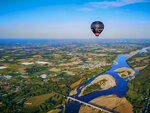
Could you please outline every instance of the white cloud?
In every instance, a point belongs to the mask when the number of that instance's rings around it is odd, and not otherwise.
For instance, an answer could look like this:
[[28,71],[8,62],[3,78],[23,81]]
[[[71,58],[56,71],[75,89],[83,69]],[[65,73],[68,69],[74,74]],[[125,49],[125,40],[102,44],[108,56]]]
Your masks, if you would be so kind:
[[116,0],[114,1],[110,1],[96,2],[89,2],[89,4],[94,6],[97,7],[101,7],[105,8],[110,7],[119,7],[124,6],[130,4],[138,3],[143,2],[147,2],[147,0]]
[[90,8],[81,8],[78,10],[84,11],[88,11],[88,12],[93,10]]

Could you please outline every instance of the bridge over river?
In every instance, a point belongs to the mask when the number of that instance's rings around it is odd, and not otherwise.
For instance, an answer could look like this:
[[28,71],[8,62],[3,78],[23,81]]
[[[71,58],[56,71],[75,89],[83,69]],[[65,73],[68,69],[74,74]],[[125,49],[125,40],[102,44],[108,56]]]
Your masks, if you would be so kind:
[[67,98],[71,100],[76,101],[83,104],[91,107],[99,110],[102,111],[109,113],[117,113],[117,112],[104,108],[100,106],[95,105],[95,104],[83,102],[83,101],[73,98],[69,96]]
[[99,110],[102,111],[109,113],[118,113],[114,111],[103,107],[101,106],[96,105],[92,103],[87,103],[83,101],[79,100],[69,96],[66,96],[57,92],[51,91],[53,92],[61,95],[69,99],[83,104],[91,107]]

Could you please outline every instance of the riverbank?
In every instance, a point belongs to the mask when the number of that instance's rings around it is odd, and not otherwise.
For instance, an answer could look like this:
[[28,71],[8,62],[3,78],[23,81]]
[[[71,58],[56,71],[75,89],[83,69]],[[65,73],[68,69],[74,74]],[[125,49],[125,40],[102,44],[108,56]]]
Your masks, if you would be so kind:
[[76,88],[70,92],[69,96],[76,95],[77,93],[77,88]]
[[93,109],[93,108],[88,106],[82,105],[80,108],[79,113],[107,113],[103,111],[101,112],[97,109]]
[[138,71],[142,70],[146,67],[148,66],[146,65],[147,66],[138,67],[134,67],[134,69]]
[[[101,96],[90,101],[90,103],[92,103],[97,105],[102,106],[109,109],[113,109],[113,110],[118,112],[121,113],[134,113],[132,112],[133,108],[132,105],[127,101],[125,97],[121,98],[120,98],[115,95],[108,95],[106,96]],[[79,111],[79,113],[86,113],[84,112],[80,112],[82,111],[87,109],[87,108],[85,109],[84,106],[82,106]],[[86,112],[89,113],[90,113],[90,111]]]
[[144,52],[141,50],[138,50],[134,51],[124,57],[129,58],[137,54],[138,53]]
[[114,62],[117,66],[119,63],[115,60],[114,61]]
[[[100,87],[100,89],[97,89],[100,90],[101,89],[102,90],[106,90],[112,87],[116,86],[116,82],[115,78],[108,74],[103,74],[105,75],[101,75],[93,80],[93,81],[81,89],[81,92],[78,96],[80,97],[84,95],[84,91],[89,87],[95,84],[98,84]],[[91,93],[93,92],[88,92]]]
[[129,65],[135,69],[140,71],[139,74],[137,74],[135,79],[129,82],[128,82],[127,86],[128,90],[126,94],[127,95],[125,95],[128,100],[129,101],[131,102],[134,108],[134,112],[138,112],[138,113],[142,112],[146,112],[145,111],[147,104],[146,105],[147,101],[147,100],[149,96],[149,92],[150,84],[149,85],[150,77],[150,63],[149,65],[150,57],[149,55],[150,53],[149,49],[146,53],[148,54],[142,53],[134,57],[129,59],[128,62]]

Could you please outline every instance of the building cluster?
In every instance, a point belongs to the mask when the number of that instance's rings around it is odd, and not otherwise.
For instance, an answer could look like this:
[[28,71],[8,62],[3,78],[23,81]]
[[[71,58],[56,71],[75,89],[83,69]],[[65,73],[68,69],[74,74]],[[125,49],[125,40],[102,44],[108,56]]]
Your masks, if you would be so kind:
[[76,68],[98,68],[99,67],[111,65],[111,63],[101,62],[93,62],[95,63],[90,63],[82,65],[83,66],[79,66]]

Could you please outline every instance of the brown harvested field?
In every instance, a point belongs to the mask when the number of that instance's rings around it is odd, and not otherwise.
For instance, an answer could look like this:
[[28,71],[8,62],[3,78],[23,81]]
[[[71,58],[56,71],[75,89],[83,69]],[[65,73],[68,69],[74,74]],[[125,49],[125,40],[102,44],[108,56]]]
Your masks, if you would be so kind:
[[69,87],[74,88],[76,87],[82,82],[83,78],[81,79],[76,82],[70,85],[72,86]]
[[94,109],[91,107],[82,105],[80,108],[79,113],[107,113],[105,112],[99,112],[99,110],[98,109]]
[[89,55],[98,56],[108,56],[108,54],[99,54],[89,53]]
[[0,61],[5,61],[5,59],[0,59]]
[[57,79],[52,79],[53,82],[56,82]]
[[139,71],[145,68],[146,67],[148,66],[144,66],[142,67],[135,67],[134,69]]
[[57,54],[53,54],[54,57],[61,57],[61,55]]
[[0,86],[4,84],[5,83],[0,83]]
[[66,85],[65,84],[61,84],[61,85],[58,86],[60,87],[65,87]]
[[62,110],[60,109],[57,109],[49,111],[46,113],[58,113]]
[[24,107],[37,106],[43,103],[52,96],[55,94],[53,93],[49,93],[51,94],[46,94],[42,95],[29,98],[27,100],[24,104]]
[[140,61],[148,57],[141,57],[139,58],[135,58],[135,60],[139,62]]
[[[137,54],[130,54],[124,57],[129,58]],[[139,53],[143,51],[141,50],[137,50],[132,52],[130,53]]]
[[129,58],[135,55],[136,54],[130,54],[125,56],[127,58]]
[[29,62],[33,62],[34,60],[34,58],[29,58],[25,61]]
[[88,61],[91,61],[92,59],[93,58],[88,58]]
[[145,62],[146,64],[150,62],[150,60],[144,60],[144,64]]
[[14,61],[14,59],[9,59],[11,60],[7,60],[10,61]]
[[7,63],[3,63],[1,64],[5,67],[8,67],[10,65]]
[[121,113],[133,113],[132,109],[133,111],[133,106],[127,101],[125,97],[121,98],[120,98],[115,95],[108,95],[106,96],[101,96],[95,99],[94,99],[91,101],[89,102],[91,103],[102,106],[109,109],[113,109],[113,110],[118,112]]
[[70,66],[75,65],[81,63],[81,61],[77,61],[75,62],[67,63],[63,63],[58,66]]
[[26,73],[26,71],[24,70],[18,70],[19,73]]
[[57,68],[56,68],[52,68],[48,70],[51,71],[58,72],[62,70]]
[[75,88],[75,89],[71,91],[69,95],[71,96],[77,94],[77,88]]
[[74,72],[70,71],[63,71],[70,75],[75,75]]
[[41,57],[41,55],[35,55],[32,57]]

